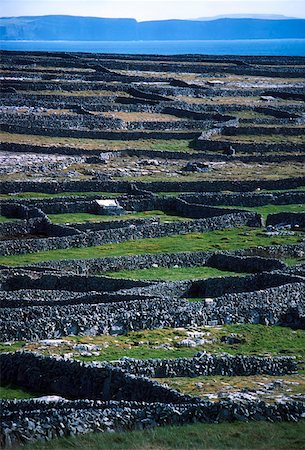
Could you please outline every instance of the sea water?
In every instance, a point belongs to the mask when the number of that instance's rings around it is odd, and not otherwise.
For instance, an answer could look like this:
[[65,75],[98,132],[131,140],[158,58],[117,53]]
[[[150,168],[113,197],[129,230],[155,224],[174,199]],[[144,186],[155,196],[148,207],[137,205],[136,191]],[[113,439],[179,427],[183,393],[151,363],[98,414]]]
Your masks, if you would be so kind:
[[185,41],[28,41],[0,41],[0,49],[4,50],[29,51],[54,51],[77,52],[108,53],[131,54],[161,54],[165,55],[182,54],[230,55],[244,55],[297,56],[305,56],[305,39],[273,39],[263,40],[260,39],[256,40],[211,40]]

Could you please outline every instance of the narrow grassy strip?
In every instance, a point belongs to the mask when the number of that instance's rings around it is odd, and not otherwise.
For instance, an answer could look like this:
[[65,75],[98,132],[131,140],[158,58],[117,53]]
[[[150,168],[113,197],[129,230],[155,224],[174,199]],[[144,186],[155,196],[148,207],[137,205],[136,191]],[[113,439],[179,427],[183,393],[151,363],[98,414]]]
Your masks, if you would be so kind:
[[143,132],[143,139],[131,140],[115,140],[101,139],[79,138],[62,137],[58,136],[53,137],[40,135],[21,134],[6,132],[0,132],[0,142],[18,143],[34,145],[51,146],[67,146],[75,148],[79,148],[90,151],[91,150],[121,150],[129,148],[130,149],[162,150],[173,151],[184,151],[193,152],[193,150],[189,148],[190,140],[174,139],[169,140],[165,139],[145,139],[145,135]]
[[111,198],[116,197],[123,195],[122,193],[97,192],[91,191],[93,192],[85,192],[63,191],[63,192],[51,194],[40,192],[22,192],[14,194],[0,194],[0,200],[29,199],[43,199],[67,197],[75,196],[76,197],[86,197],[103,196]]
[[295,257],[297,258],[284,258],[283,260],[287,265],[292,266],[301,264],[305,264],[305,258],[299,257]]
[[246,275],[243,273],[239,273],[219,270],[211,267],[204,266],[200,267],[179,267],[175,268],[159,267],[152,267],[147,269],[127,270],[112,272],[108,272],[101,274],[115,278],[119,278],[139,280],[173,281],[184,280],[204,279],[212,277],[239,276]]
[[0,223],[12,222],[17,220],[19,219],[4,216],[0,215]]
[[[125,356],[138,359],[145,359],[154,358],[169,359],[194,356],[199,351],[205,351],[211,353],[225,352],[234,355],[269,355],[276,356],[283,355],[296,357],[299,362],[299,370],[303,370],[305,355],[305,332],[301,330],[293,330],[287,327],[267,327],[263,325],[247,324],[239,324],[214,327],[207,327],[183,329],[168,328],[134,331],[122,336],[101,335],[97,336],[65,336],[63,345],[50,345],[46,346],[38,342],[27,343],[23,342],[16,342],[13,346],[9,346],[4,343],[0,344],[0,352],[13,352],[20,349],[38,352],[45,355],[62,355],[66,353],[72,354],[74,359],[88,361],[110,361],[117,360]],[[200,332],[205,342],[194,347],[179,346],[179,342],[188,337],[192,337],[192,331]],[[93,344],[99,346],[99,355],[82,356],[78,350],[74,348],[74,344]],[[225,336],[229,336],[232,332],[238,335],[240,342],[236,344],[229,344],[220,340]]]
[[123,220],[137,219],[154,218],[159,218],[163,222],[189,221],[193,219],[191,219],[184,217],[166,214],[165,212],[158,210],[151,210],[153,211],[136,212],[128,214],[120,215],[101,215],[85,213],[81,213],[51,214],[47,215],[53,223],[58,224],[74,223],[97,222],[105,222]]
[[[161,197],[166,197],[168,196],[177,197],[183,194],[182,192],[156,192],[158,193],[154,193]],[[194,194],[194,192],[186,192],[189,194]]]
[[[266,384],[278,380],[279,376],[262,375],[240,376],[214,376],[201,376],[193,378],[189,377],[163,378],[157,379],[160,383],[165,384],[178,391],[184,394],[206,398],[207,395],[222,392],[230,393],[237,392],[243,389],[250,389],[261,390],[261,383]],[[293,374],[295,375],[281,375],[280,378],[284,383],[275,390],[271,395],[282,395],[305,394],[305,375]]]
[[32,397],[37,397],[37,394],[35,394],[29,391],[13,386],[0,386],[0,399],[3,400],[25,399],[34,398]]
[[[257,112],[252,110],[248,111],[246,110],[242,110],[244,111],[232,111],[231,114],[240,118],[273,118],[273,116],[266,114]],[[241,124],[241,128],[243,126],[250,126],[247,124]]]
[[254,450],[298,450],[302,449],[305,437],[305,430],[304,421],[297,423],[268,423],[264,422],[207,424],[196,424],[181,426],[163,427],[142,431],[107,433],[93,433],[81,436],[57,439],[44,443],[29,443],[25,448],[33,450],[37,449],[52,450],[76,449],[107,450],[203,450],[239,449]]
[[[298,162],[294,162],[289,165],[283,162],[274,163],[265,163],[260,165],[258,172],[257,164],[253,163],[249,164],[228,162],[224,165],[219,167],[215,170],[204,172],[184,172],[178,173],[176,178],[173,179],[176,182],[214,181],[254,181],[255,174],[263,184],[264,181],[276,181],[293,177],[304,177],[304,163]],[[152,173],[139,176],[134,176],[114,177],[114,179],[118,181],[141,182],[168,182],[169,180],[167,173],[154,172],[150,172]]]
[[128,255],[185,252],[228,250],[234,250],[259,246],[280,245],[296,244],[301,241],[303,234],[269,236],[265,235],[261,230],[247,227],[212,231],[204,233],[191,233],[182,235],[126,241],[118,244],[109,244],[93,247],[74,248],[45,251],[34,253],[0,257],[0,264],[12,266],[37,263],[45,261],[57,260],[86,259],[106,257],[124,256]]

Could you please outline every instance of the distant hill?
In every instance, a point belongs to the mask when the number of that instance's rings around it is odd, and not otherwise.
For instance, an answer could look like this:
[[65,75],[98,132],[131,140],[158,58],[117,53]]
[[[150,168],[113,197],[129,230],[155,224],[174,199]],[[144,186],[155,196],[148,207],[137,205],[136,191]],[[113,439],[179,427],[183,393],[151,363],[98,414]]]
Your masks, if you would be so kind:
[[237,19],[246,18],[250,19],[271,20],[281,20],[298,19],[294,17],[288,17],[283,15],[263,14],[231,14],[229,15],[221,15],[210,17],[202,17],[194,19],[191,20],[195,20],[200,21],[214,20],[226,18]]
[[0,40],[61,40],[84,41],[93,40],[91,41],[110,40],[134,40],[137,35],[137,21],[134,19],[107,19],[91,17],[67,16],[60,16],[55,15],[51,16],[44,16],[0,18]]
[[66,16],[31,16],[27,17],[20,17],[0,18],[0,40],[51,40],[90,41],[116,41],[161,40],[224,40],[247,39],[270,39],[305,38],[305,19],[272,19],[242,18],[222,18],[214,20],[173,20],[138,22],[134,19],[109,19],[90,17]]

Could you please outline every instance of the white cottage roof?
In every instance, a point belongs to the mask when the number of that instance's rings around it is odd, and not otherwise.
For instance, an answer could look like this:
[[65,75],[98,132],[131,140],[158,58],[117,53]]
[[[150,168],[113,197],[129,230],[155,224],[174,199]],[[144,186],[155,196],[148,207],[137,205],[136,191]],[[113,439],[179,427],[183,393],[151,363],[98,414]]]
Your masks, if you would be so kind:
[[96,202],[97,202],[99,206],[108,207],[117,207],[118,205],[117,201],[112,199],[108,199],[104,200],[96,200]]

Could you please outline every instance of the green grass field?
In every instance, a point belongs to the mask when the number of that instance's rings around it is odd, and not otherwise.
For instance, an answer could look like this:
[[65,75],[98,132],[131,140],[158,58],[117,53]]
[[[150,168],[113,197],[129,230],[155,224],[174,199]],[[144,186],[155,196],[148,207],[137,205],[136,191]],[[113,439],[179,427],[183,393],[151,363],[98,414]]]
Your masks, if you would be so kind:
[[11,222],[18,220],[19,219],[13,218],[12,218],[0,215],[0,223]]
[[[272,376],[263,374],[265,375],[231,376],[223,376],[219,375],[215,376],[183,377],[155,379],[163,384],[165,384],[178,391],[184,394],[206,398],[210,394],[216,394],[219,392],[225,392],[229,393],[238,392],[244,389],[250,390],[253,389],[257,391],[261,391],[261,383],[265,384],[273,382],[279,379],[279,376]],[[305,375],[294,374],[292,375],[281,375],[280,378],[283,382],[283,386],[276,388],[274,394],[277,395],[286,395],[290,396],[294,394],[305,394]],[[263,400],[264,396],[261,397]]]
[[133,213],[115,216],[113,215],[100,215],[85,213],[79,213],[71,214],[73,213],[61,214],[49,214],[48,216],[53,223],[57,224],[74,223],[97,222],[107,222],[115,220],[120,220],[141,219],[157,217],[160,218],[161,222],[189,221],[193,219],[191,219],[184,217],[166,214],[165,212],[157,210],[153,211],[133,212]]
[[273,423],[257,422],[243,423],[199,424],[186,425],[182,427],[162,427],[150,430],[119,433],[93,433],[81,436],[57,439],[44,443],[30,443],[24,448],[36,450],[40,449],[49,450],[80,449],[103,450],[229,450],[233,449],[256,450],[304,450],[305,426],[304,421],[297,423]]
[[132,140],[115,140],[101,139],[79,138],[75,138],[55,136],[56,137],[44,136],[43,133],[39,135],[22,134],[5,132],[0,132],[0,138],[1,142],[16,143],[47,146],[67,146],[75,148],[81,148],[90,152],[90,150],[111,150],[134,149],[164,150],[171,151],[181,151],[194,152],[190,147],[190,140],[176,139],[145,139],[145,133],[142,139]]
[[305,264],[305,258],[299,257],[295,258],[285,258],[284,261],[287,265],[292,266],[300,264]]
[[154,267],[146,269],[128,270],[113,272],[107,272],[101,274],[115,278],[119,278],[139,280],[150,280],[171,281],[184,280],[203,279],[212,277],[241,276],[245,274],[219,270],[211,267],[204,266],[200,267],[180,267],[176,268],[158,267]]
[[0,257],[0,264],[7,265],[20,265],[38,263],[43,261],[71,259],[84,259],[130,255],[181,252],[212,251],[221,250],[234,250],[259,246],[263,246],[287,244],[294,244],[300,242],[302,238],[301,234],[278,236],[267,236],[259,229],[254,229],[246,227],[212,231],[204,233],[193,233],[182,235],[126,241],[118,244],[108,244],[101,246],[94,247],[74,248],[46,251],[34,253]]
[[6,400],[21,399],[27,399],[35,397],[37,397],[37,394],[35,394],[26,390],[17,387],[11,386],[0,386],[0,399]]
[[[267,327],[263,325],[243,324],[209,327],[182,329],[164,328],[148,330],[133,331],[121,336],[102,335],[98,336],[69,336],[64,338],[65,343],[59,346],[53,345],[43,346],[38,342],[27,343],[23,342],[17,342],[11,347],[0,343],[0,352],[7,352],[19,350],[34,351],[47,355],[60,355],[73,352],[73,358],[88,361],[94,360],[103,361],[110,361],[119,359],[125,356],[132,358],[143,359],[155,358],[168,359],[183,357],[192,357],[199,351],[205,351],[210,353],[225,352],[234,355],[240,354],[245,355],[278,355],[295,356],[299,362],[299,368],[302,373],[304,369],[305,349],[305,330],[293,330],[289,328],[277,326],[273,327]],[[100,346],[99,356],[80,356],[79,352],[73,350],[73,345],[77,343],[92,344]],[[178,342],[190,336],[191,331],[202,332],[206,343],[192,347],[178,346]],[[241,342],[237,344],[231,345],[221,341],[222,337],[233,333],[237,334]],[[168,344],[166,348],[161,344]]]

